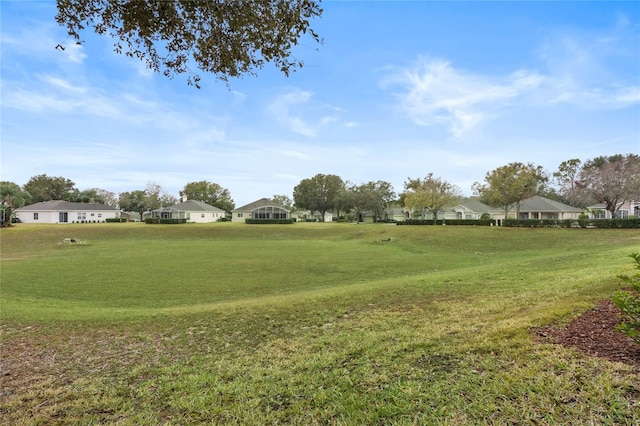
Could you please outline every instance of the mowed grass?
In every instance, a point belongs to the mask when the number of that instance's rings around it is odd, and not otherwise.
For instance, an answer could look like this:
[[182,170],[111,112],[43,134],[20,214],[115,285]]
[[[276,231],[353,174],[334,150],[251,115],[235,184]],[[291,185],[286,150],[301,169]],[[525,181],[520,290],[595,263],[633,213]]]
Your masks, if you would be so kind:
[[621,287],[615,275],[631,271],[627,254],[640,250],[640,233],[634,230],[532,229],[332,224],[252,225],[223,223],[207,225],[154,226],[139,224],[111,224],[52,226],[22,226],[1,230],[1,242],[2,390],[0,394],[1,424],[204,424],[640,424],[640,372],[626,365],[588,357],[565,348],[536,342],[529,329],[553,322],[566,322]]

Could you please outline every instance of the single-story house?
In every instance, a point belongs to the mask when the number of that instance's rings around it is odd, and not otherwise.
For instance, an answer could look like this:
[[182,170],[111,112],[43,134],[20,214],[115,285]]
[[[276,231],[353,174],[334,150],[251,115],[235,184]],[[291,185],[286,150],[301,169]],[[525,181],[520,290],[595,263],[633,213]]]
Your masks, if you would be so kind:
[[189,222],[198,223],[205,223],[216,222],[227,215],[225,211],[214,206],[209,205],[201,201],[193,200],[186,200],[175,205],[154,210],[151,213],[151,217],[155,217],[163,219],[185,219]]
[[[290,216],[300,222],[309,221],[322,222],[322,215],[319,211],[303,210],[296,210],[298,211],[291,212]],[[326,211],[324,218],[324,222],[333,222],[334,212]]]
[[[467,219],[476,220],[481,219],[483,215],[489,215],[490,219],[495,213],[499,213],[499,209],[496,209],[473,198],[467,198],[460,201],[457,205],[444,207],[438,211],[438,220],[460,220]],[[420,217],[420,219],[429,220],[433,220],[433,214],[430,212],[425,212],[424,216]]]
[[491,217],[496,210],[496,209],[475,199],[468,198],[463,200],[455,206],[445,210],[444,215],[444,219],[450,220],[454,219],[463,220],[461,219],[470,220],[468,219],[475,220],[481,219],[483,215]]
[[[582,209],[567,205],[563,203],[540,196],[534,196],[520,202],[519,215],[518,219],[555,219],[559,220],[570,219],[578,219],[583,212]],[[505,219],[504,208],[500,209],[494,211],[492,219]],[[516,206],[512,206],[508,213],[508,218],[515,218],[517,209]]]
[[267,198],[262,198],[246,205],[235,209],[232,212],[232,222],[245,222],[246,219],[290,219],[291,215],[289,210]]
[[55,224],[62,223],[103,222],[107,219],[115,219],[120,217],[120,210],[103,204],[93,203],[70,202],[61,200],[51,200],[25,206],[15,210],[16,217],[23,223],[48,223]]
[[[640,217],[640,201],[625,201],[620,204],[618,211],[616,213],[616,218],[625,219],[631,216]],[[611,219],[611,212],[606,210],[606,204],[602,203],[587,206],[587,211],[591,219]]]

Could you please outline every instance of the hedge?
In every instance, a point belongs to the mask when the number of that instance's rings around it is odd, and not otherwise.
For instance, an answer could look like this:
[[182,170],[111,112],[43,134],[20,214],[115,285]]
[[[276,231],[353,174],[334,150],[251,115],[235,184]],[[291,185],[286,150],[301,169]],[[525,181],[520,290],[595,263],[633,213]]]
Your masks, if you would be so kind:
[[[435,225],[450,225],[485,226],[492,226],[496,224],[496,221],[491,219],[455,219],[453,220],[437,220]],[[396,225],[434,225],[434,221],[431,219],[408,219],[404,221],[398,221]]]
[[110,223],[123,223],[127,222],[127,219],[125,218],[109,218],[105,219],[105,222]]
[[631,218],[627,219],[566,219],[562,220],[546,219],[541,220],[535,219],[522,220],[510,219],[506,219],[502,221],[502,225],[506,227],[522,227],[545,228],[555,227],[566,228],[614,228],[633,229],[640,228],[640,218]]
[[292,224],[294,223],[294,219],[257,219],[247,218],[246,220],[245,218],[245,223],[250,224]]
[[179,219],[171,219],[151,218],[146,218],[145,221],[146,224],[183,224],[187,222],[187,218]]

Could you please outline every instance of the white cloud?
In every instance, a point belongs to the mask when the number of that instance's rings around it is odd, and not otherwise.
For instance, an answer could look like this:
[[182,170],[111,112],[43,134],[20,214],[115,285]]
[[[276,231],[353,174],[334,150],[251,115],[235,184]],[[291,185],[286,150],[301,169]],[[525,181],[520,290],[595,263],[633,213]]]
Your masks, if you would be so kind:
[[318,126],[311,123],[305,120],[292,110],[295,108],[299,108],[299,106],[308,103],[314,94],[309,91],[295,90],[277,97],[269,104],[267,109],[270,115],[294,132],[308,137],[313,138],[317,136]]
[[310,91],[305,91],[297,89],[293,89],[286,93],[277,97],[268,105],[267,110],[268,114],[273,117],[280,123],[293,132],[311,138],[316,138],[320,130],[330,124],[337,122],[341,114],[347,112],[342,108],[327,104],[317,104],[313,101],[314,93]]
[[544,77],[534,72],[518,71],[510,75],[498,77],[490,77],[469,73],[453,68],[449,62],[442,60],[435,60],[428,62],[420,60],[416,66],[401,70],[394,76],[383,82],[383,86],[394,84],[400,85],[402,90],[399,96],[402,108],[415,123],[420,126],[447,125],[452,133],[458,137],[493,117],[497,108],[529,92],[537,87],[544,81]]

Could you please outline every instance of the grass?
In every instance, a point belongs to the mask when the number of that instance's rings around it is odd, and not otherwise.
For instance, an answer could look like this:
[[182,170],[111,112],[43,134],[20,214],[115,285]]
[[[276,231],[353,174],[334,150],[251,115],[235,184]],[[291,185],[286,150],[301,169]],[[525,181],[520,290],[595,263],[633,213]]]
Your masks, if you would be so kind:
[[3,390],[0,394],[0,424],[79,424],[102,423],[135,424],[511,424],[636,424],[640,422],[640,373],[627,366],[581,355],[565,348],[536,343],[529,334],[530,328],[556,321],[567,321],[620,288],[615,276],[628,268],[627,255],[640,247],[640,234],[632,230],[532,229],[326,224],[252,226],[230,224],[155,226],[136,224],[111,224],[52,226],[21,226],[1,231],[1,293]]

